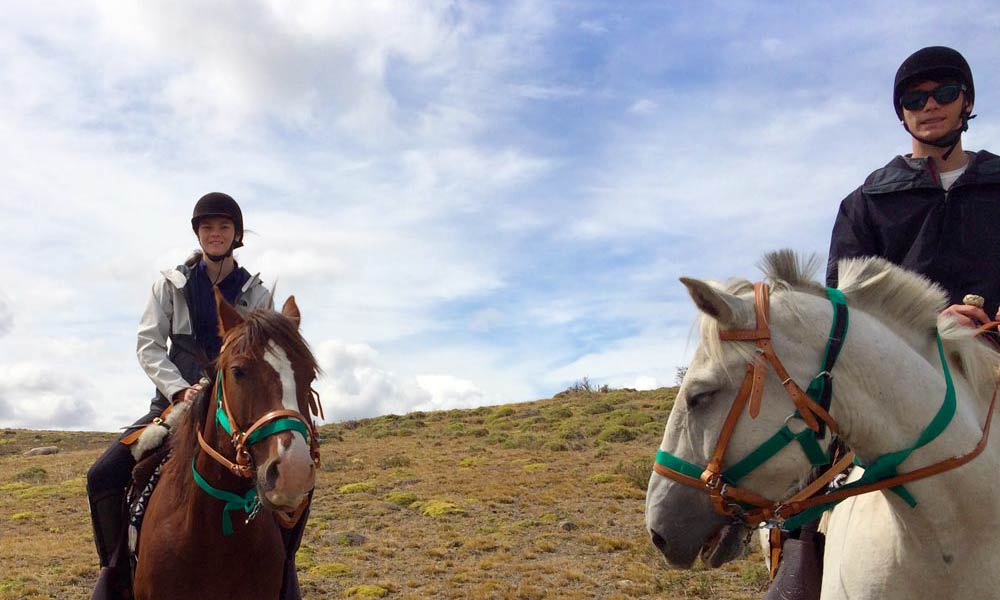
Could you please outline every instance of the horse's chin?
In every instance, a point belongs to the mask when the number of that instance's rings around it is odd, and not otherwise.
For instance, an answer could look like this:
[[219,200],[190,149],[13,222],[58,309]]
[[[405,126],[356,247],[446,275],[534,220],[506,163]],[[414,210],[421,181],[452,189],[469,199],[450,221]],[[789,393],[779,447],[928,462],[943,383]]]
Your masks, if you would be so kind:
[[276,512],[293,512],[298,509],[303,501],[307,498],[308,494],[303,494],[294,499],[276,502],[268,498],[268,493],[259,494],[260,503],[265,509]]
[[724,526],[716,533],[709,538],[703,546],[699,554],[703,563],[713,568],[717,568],[726,563],[742,556],[744,548],[744,529],[742,525],[730,523]]

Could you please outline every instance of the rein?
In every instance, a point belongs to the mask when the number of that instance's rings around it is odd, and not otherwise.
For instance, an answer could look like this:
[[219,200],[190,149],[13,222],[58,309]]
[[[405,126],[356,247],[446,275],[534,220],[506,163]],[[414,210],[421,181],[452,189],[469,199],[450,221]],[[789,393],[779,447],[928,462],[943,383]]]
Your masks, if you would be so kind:
[[[271,436],[284,431],[298,431],[310,445],[310,453],[314,463],[318,468],[320,461],[318,429],[314,421],[309,421],[298,411],[285,409],[270,411],[258,419],[246,430],[239,429],[229,407],[223,381],[223,371],[219,370],[215,385],[217,410],[215,416],[215,423],[229,435],[235,450],[235,462],[227,458],[205,441],[200,427],[196,430],[199,446],[207,455],[238,477],[255,480],[255,469],[249,447]],[[206,493],[226,503],[223,509],[223,536],[233,534],[230,512],[234,510],[243,510],[247,515],[246,524],[254,519],[260,511],[261,503],[255,486],[242,495],[215,488],[197,471],[193,457],[191,466],[195,482]],[[277,521],[285,528],[290,528],[297,522],[309,501],[308,497],[288,516],[276,511]],[[313,416],[323,415],[318,393],[310,389],[310,409]]]
[[[853,452],[847,454],[810,484],[785,500],[773,501],[734,485],[792,441],[798,441],[813,465],[824,464],[830,461],[815,439],[825,423],[834,434],[839,433],[839,427],[828,411],[832,393],[832,378],[830,373],[847,331],[847,303],[839,289],[826,288],[827,294],[834,307],[834,319],[821,370],[805,392],[792,380],[774,352],[770,342],[768,285],[755,283],[756,329],[720,331],[720,340],[755,341],[756,352],[721,430],[715,449],[706,467],[699,467],[663,450],[658,451],[653,468],[656,473],[685,485],[708,493],[716,512],[753,528],[763,521],[789,531],[795,529],[846,498],[889,488],[913,506],[917,503],[902,485],[962,466],[979,455],[986,445],[1000,381],[995,388],[979,443],[972,451],[904,474],[897,474],[896,469],[913,451],[935,439],[949,424],[956,410],[955,391],[939,335],[937,343],[947,390],[942,407],[911,447],[884,455],[869,464],[862,479],[825,494],[828,484],[853,464],[860,464]],[[752,419],[758,415],[768,363],[773,368],[796,407],[783,428],[746,457],[725,471],[720,469],[730,440],[745,406]],[[793,418],[802,420],[808,428],[797,434],[792,433],[786,424]]]

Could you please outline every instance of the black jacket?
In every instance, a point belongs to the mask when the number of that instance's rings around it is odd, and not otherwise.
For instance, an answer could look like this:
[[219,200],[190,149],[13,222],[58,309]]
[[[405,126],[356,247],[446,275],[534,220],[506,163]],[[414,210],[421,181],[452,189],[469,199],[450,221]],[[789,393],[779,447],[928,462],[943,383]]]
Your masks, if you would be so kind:
[[948,292],[952,304],[960,303],[965,294],[979,294],[987,300],[984,309],[992,318],[1000,301],[1000,157],[984,151],[971,154],[967,170],[945,192],[930,160],[896,157],[887,165],[869,175],[864,184],[842,201],[832,234],[827,273],[827,285],[833,287],[837,285],[837,261],[842,258],[877,256],[919,273],[938,283]]

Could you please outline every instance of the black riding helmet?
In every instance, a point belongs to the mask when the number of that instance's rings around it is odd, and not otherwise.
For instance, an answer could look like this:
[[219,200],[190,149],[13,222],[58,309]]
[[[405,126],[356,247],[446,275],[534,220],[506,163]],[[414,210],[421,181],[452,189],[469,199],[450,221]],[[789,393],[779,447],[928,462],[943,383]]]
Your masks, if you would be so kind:
[[[966,99],[970,105],[974,102],[975,92],[971,68],[962,55],[954,49],[941,46],[931,46],[919,50],[910,55],[898,69],[895,77],[893,93],[893,105],[898,118],[903,122],[904,128],[912,135],[903,119],[903,109],[901,103],[901,97],[908,87],[921,81],[932,80],[955,80],[965,86]],[[946,159],[957,145],[961,134],[968,129],[968,120],[976,116],[963,111],[961,127],[938,140],[930,141],[913,136],[924,143],[938,147],[950,147],[949,151],[942,157]]]
[[216,262],[232,254],[232,251],[243,246],[242,242],[244,231],[242,212],[237,202],[229,195],[219,192],[211,192],[201,197],[195,205],[191,222],[193,230],[197,234],[200,220],[207,217],[224,217],[233,221],[235,229],[235,236],[232,246],[226,254],[220,257],[208,256]]

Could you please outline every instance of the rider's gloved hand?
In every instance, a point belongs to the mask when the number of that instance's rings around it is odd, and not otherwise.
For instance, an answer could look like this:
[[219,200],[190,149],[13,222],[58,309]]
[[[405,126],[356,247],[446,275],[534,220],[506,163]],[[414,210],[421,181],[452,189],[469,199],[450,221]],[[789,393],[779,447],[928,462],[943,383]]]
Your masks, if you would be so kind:
[[173,403],[186,402],[192,402],[202,390],[203,386],[200,384],[195,384],[195,385],[181,390],[174,394],[172,401]]
[[[971,327],[978,327],[990,321],[989,317],[980,307],[969,305],[954,304],[945,309],[941,314],[953,315],[961,325]],[[1000,319],[1000,313],[998,313],[998,319]]]

